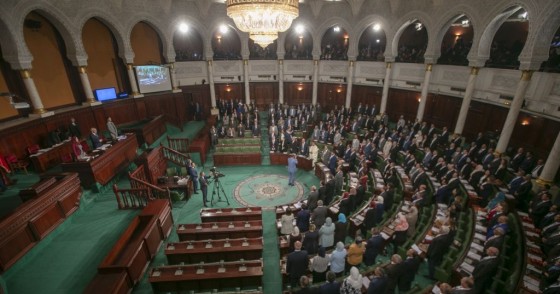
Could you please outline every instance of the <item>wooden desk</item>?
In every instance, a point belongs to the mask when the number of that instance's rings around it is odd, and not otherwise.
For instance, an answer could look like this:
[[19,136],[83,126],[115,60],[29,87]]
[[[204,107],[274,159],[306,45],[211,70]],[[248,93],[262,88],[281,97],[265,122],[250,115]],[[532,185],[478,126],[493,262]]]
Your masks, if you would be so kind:
[[262,235],[262,221],[237,221],[233,222],[219,222],[213,223],[191,224],[184,224],[178,225],[177,232],[180,241],[197,240],[220,239],[250,238],[261,237]]
[[317,162],[315,166],[315,174],[320,180],[327,181],[327,177],[332,178],[333,176],[329,168],[324,164],[320,162]]
[[184,293],[193,290],[196,292],[203,291],[211,291],[216,288],[219,291],[230,289],[239,288],[244,290],[251,289],[255,289],[262,285],[262,280],[263,272],[261,259],[251,261],[242,261],[206,264],[165,266],[153,268],[149,275],[148,279],[155,293],[176,292]]
[[[259,153],[214,153],[214,162],[215,166],[234,165],[261,165],[262,161],[262,155],[259,151]],[[287,160],[286,163],[287,165]]]
[[262,257],[263,243],[263,237],[257,238],[246,238],[218,240],[196,241],[188,241],[173,243],[168,243],[165,252],[169,264],[178,264],[182,262],[189,264],[204,262],[237,261],[241,259],[248,260],[259,259]]
[[213,222],[246,221],[262,220],[262,207],[248,207],[246,208],[229,208],[217,209],[213,208],[203,209],[200,212],[201,219],[203,223]]
[[62,156],[66,154],[73,154],[72,144],[69,139],[58,146],[50,148],[50,149],[41,153],[30,155],[30,160],[34,167],[36,172],[42,173],[55,166],[62,163]]
[[[176,179],[173,177],[159,177],[157,182],[157,186],[163,189],[176,190],[185,194],[185,200],[191,199],[190,198],[193,192],[193,184],[189,176],[186,176],[187,181],[186,184],[182,185],[177,183]],[[165,178],[165,182],[161,182],[160,183],[160,178],[163,181]]]
[[171,232],[173,225],[173,220],[171,203],[169,201],[162,199],[157,199],[149,202],[149,204],[144,208],[140,214],[140,216],[151,215],[156,215],[158,218],[158,225],[163,240],[167,238]]
[[[287,166],[288,159],[291,155],[287,153],[283,153],[271,152],[270,155],[270,161],[272,165],[285,165]],[[312,160],[303,156],[298,155],[297,157],[298,163],[297,167],[307,171],[311,171],[313,168],[312,164]]]
[[153,118],[137,122],[131,124],[121,125],[119,127],[123,133],[132,133],[136,134],[138,142],[141,145],[145,143],[150,145],[154,142],[166,132],[165,120],[162,114]]
[[6,271],[10,267],[20,258],[24,255],[36,244],[51,232],[69,216],[78,209],[82,192],[77,174],[73,173],[62,174],[44,175],[44,178],[54,177],[57,180],[47,188],[43,189],[37,196],[31,198],[20,206],[13,212],[4,218],[0,223],[0,272]]
[[118,142],[100,155],[90,160],[62,164],[62,170],[66,172],[78,172],[82,185],[88,187],[97,182],[103,185],[107,184],[119,171],[128,166],[133,161],[136,156],[136,151],[138,147],[138,143],[135,134],[127,134],[127,139]]

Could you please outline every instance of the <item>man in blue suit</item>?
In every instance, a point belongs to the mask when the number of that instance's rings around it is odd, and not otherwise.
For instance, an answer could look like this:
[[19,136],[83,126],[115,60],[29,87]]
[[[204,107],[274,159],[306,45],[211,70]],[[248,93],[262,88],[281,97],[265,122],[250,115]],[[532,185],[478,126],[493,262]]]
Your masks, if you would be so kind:
[[380,230],[377,228],[372,228],[371,230],[372,236],[367,242],[363,260],[365,265],[370,266],[375,264],[376,258],[379,253],[381,253],[384,245],[384,239],[380,234]]
[[331,153],[331,157],[330,155],[328,166],[330,170],[333,175],[335,174],[335,172],[337,165],[337,156],[333,153]]
[[295,154],[292,154],[288,159],[288,164],[289,180],[289,184],[290,186],[294,186],[295,176],[296,171],[297,173],[297,166],[298,162]]

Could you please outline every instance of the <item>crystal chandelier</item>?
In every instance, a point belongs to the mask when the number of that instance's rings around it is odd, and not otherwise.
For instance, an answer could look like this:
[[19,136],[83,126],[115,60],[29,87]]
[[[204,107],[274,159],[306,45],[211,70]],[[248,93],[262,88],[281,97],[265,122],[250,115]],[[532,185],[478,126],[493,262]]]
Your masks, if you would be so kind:
[[264,48],[278,38],[278,32],[284,32],[290,27],[292,22],[298,15],[299,11],[298,4],[298,0],[226,0],[227,11],[227,15],[233,19],[238,29],[249,34],[251,39],[257,44]]

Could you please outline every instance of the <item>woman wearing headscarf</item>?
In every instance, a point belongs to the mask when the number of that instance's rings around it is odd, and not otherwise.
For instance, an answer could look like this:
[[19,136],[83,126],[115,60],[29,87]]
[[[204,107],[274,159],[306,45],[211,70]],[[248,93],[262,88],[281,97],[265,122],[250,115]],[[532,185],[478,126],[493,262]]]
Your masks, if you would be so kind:
[[362,275],[360,274],[358,269],[356,267],[352,267],[350,271],[350,275],[345,279],[344,280],[341,286],[340,291],[341,294],[359,294],[363,293],[361,291],[363,283]]
[[296,241],[302,241],[302,237],[301,235],[298,227],[294,227],[293,230],[292,234],[289,235],[289,252],[293,252],[295,249],[295,245],[294,245]]
[[319,245],[320,245],[328,249],[329,248],[333,246],[334,242],[334,238],[335,226],[332,222],[332,219],[329,217],[327,217],[325,223],[321,228],[319,231]]
[[406,218],[402,212],[399,212],[395,221],[395,231],[393,239],[393,253],[396,254],[397,252],[397,248],[405,243],[407,239],[407,233],[409,226],[407,222]]
[[375,223],[378,224],[382,222],[384,211],[384,198],[381,196],[377,196],[375,202],[375,207],[376,211],[375,216]]
[[406,219],[409,226],[408,230],[407,231],[407,236],[410,237],[414,236],[416,232],[416,225],[418,218],[418,209],[416,205],[411,205],[409,209],[409,211],[406,215]]
[[314,257],[312,258],[311,263],[311,268],[313,275],[313,283],[315,283],[322,282],[326,280],[326,273],[328,269],[329,262],[329,258],[327,258],[325,252],[325,248],[321,246],[318,250],[318,254]]
[[316,230],[316,226],[312,223],[309,228],[309,231],[304,234],[303,242],[302,243],[303,247],[308,253],[310,255],[316,254],[319,246],[319,234]]
[[338,218],[338,220],[335,225],[335,228],[334,243],[336,243],[340,242],[345,243],[345,241],[347,234],[347,230],[348,226],[346,218],[344,214],[343,213],[339,213]]
[[285,213],[281,218],[281,234],[285,235],[289,235],[293,232],[294,226],[293,224],[294,220],[294,216],[292,212],[291,208],[287,208]]
[[330,270],[335,273],[337,277],[341,277],[344,273],[346,260],[347,252],[342,242],[338,242],[336,245],[336,249],[334,250],[330,256]]

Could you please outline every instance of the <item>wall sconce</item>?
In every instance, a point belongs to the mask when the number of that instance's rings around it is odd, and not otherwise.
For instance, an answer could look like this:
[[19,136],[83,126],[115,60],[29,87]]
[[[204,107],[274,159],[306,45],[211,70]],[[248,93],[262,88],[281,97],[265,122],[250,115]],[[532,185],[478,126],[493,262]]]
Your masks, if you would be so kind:
[[341,93],[342,92],[342,88],[340,87],[339,86],[336,90],[337,93]]
[[530,121],[527,119],[526,119],[522,121],[521,124],[522,126],[526,126],[530,125]]
[[226,92],[231,92],[231,88],[228,83],[226,86],[226,90],[225,88]]
[[418,97],[417,100],[419,102],[421,102],[421,97]]
[[300,91],[304,90],[303,89],[303,85],[301,84],[300,84],[297,86],[297,90]]

